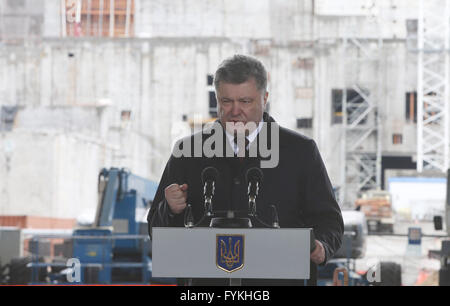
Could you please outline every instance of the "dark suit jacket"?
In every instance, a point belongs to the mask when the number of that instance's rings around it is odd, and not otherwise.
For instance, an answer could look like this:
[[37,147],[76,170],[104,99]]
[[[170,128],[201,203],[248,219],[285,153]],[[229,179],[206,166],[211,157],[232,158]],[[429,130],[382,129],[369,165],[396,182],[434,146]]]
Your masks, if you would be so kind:
[[[274,168],[262,168],[264,179],[257,198],[257,213],[264,222],[271,223],[272,219],[272,211],[269,205],[275,205],[278,210],[280,228],[294,228],[309,227],[313,228],[316,239],[322,242],[324,246],[327,260],[329,260],[341,245],[343,232],[343,220],[326,170],[316,145],[313,140],[283,127],[279,127],[279,164]],[[192,205],[195,222],[199,222],[204,210],[203,188],[201,180],[201,172],[205,167],[212,166],[218,169],[219,173],[213,200],[214,211],[237,210],[248,210],[247,187],[245,181],[245,173],[251,166],[259,166],[260,158],[259,153],[257,158],[245,158],[243,162],[235,157],[214,157],[210,158],[202,157],[184,157],[176,158],[172,155],[167,164],[162,177],[152,206],[148,215],[149,234],[153,226],[184,226],[184,214],[170,216],[169,209],[164,197],[164,189],[169,185],[174,183],[183,184],[188,183],[188,196],[187,203]],[[276,125],[274,120],[265,113],[264,120]],[[294,282],[280,282],[280,284],[298,284]],[[194,135],[185,140],[194,142]],[[229,145],[227,140],[224,135],[224,145]],[[209,134],[201,138],[203,142]],[[315,266],[311,274],[315,274]],[[251,284],[265,284],[256,282]],[[254,227],[260,226],[257,222]]]

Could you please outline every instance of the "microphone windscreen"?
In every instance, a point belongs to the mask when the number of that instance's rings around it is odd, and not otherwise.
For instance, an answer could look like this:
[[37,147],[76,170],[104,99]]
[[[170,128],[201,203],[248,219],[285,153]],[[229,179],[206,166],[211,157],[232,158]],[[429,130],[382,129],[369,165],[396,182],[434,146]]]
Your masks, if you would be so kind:
[[218,175],[218,170],[214,167],[210,166],[208,167],[207,167],[203,170],[201,175],[202,179],[202,184],[203,184],[207,181],[214,181],[217,179]]
[[256,181],[260,184],[262,183],[263,179],[263,173],[261,169],[256,167],[252,167],[246,172],[246,176],[245,176],[247,184],[251,181]]

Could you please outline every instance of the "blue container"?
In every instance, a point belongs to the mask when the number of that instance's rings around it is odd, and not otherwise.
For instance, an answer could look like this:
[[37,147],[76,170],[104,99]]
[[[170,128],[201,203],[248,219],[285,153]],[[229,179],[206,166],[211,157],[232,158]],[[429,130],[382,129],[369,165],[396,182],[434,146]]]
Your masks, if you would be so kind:
[[[111,283],[111,275],[112,251],[113,241],[109,238],[112,234],[110,230],[106,229],[79,229],[74,231],[73,236],[75,236],[73,244],[73,257],[79,259],[81,266],[81,283],[96,283],[107,284]],[[81,238],[76,238],[78,236]]]
[[[133,190],[124,195],[122,200],[116,203],[113,220],[113,224],[115,232],[114,234],[119,236],[122,235],[139,235],[141,220],[138,220],[139,210],[143,210],[145,214],[146,209],[145,202],[140,199],[135,191]],[[116,239],[114,246],[114,251],[118,253],[140,253],[140,239]]]

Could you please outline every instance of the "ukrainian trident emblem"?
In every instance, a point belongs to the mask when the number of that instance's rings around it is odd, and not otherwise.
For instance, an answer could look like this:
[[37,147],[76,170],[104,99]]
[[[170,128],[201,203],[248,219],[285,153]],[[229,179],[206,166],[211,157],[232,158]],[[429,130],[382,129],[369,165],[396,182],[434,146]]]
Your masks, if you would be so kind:
[[217,235],[216,242],[216,266],[221,269],[227,272],[233,272],[243,268],[244,264],[244,235]]

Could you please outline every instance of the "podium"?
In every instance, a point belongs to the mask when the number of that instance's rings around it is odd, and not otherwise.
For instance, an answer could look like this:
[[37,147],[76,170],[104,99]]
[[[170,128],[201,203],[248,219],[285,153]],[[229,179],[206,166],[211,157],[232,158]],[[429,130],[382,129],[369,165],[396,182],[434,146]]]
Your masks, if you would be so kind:
[[152,243],[152,277],[183,278],[229,278],[232,284],[240,285],[239,280],[248,278],[261,279],[310,279],[310,252],[312,241],[312,229],[296,228],[291,229],[243,228],[190,228],[154,227]]

